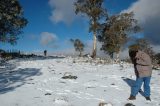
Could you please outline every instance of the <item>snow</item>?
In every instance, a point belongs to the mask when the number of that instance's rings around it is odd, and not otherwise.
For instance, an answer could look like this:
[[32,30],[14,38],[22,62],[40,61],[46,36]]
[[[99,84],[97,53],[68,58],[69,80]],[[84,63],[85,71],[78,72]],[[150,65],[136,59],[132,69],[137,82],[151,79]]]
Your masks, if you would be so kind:
[[[133,65],[128,63],[118,64],[109,64],[101,62],[93,62],[80,59],[76,58],[66,57],[67,58],[45,59],[28,59],[24,60],[20,59],[11,60],[4,65],[0,67],[0,106],[99,106],[103,102],[104,106],[125,106],[128,102],[136,106],[160,106],[160,80],[159,75],[160,77],[160,71],[154,69],[151,82],[151,97],[152,101],[150,102],[146,101],[144,97],[139,93],[136,98],[136,100],[132,101],[127,100],[130,94],[130,86],[132,86],[135,80]],[[77,76],[77,79],[63,79],[62,76]]]

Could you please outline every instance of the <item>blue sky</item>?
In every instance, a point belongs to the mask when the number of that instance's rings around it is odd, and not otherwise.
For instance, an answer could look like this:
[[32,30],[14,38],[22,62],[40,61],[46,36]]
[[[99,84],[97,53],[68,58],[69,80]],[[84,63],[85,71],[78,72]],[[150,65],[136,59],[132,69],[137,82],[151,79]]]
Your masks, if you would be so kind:
[[[83,17],[79,15],[75,15],[74,13],[74,9],[73,2],[76,0],[19,0],[24,10],[24,16],[26,17],[29,22],[27,26],[23,29],[23,34],[20,35],[20,39],[18,40],[16,45],[13,46],[9,44],[4,43],[0,43],[0,48],[7,50],[20,50],[26,52],[42,52],[46,49],[50,52],[68,52],[73,50],[73,46],[72,45],[69,41],[70,38],[74,39],[78,38],[81,40],[91,49],[92,41],[92,34],[88,32],[88,21],[86,17]],[[134,4],[144,1],[144,0],[138,0],[140,1],[134,0],[103,0],[105,1],[104,5],[110,14],[115,14],[119,13],[123,11],[128,11],[133,8],[134,10]],[[157,1],[158,3],[158,0],[154,0],[152,1]]]

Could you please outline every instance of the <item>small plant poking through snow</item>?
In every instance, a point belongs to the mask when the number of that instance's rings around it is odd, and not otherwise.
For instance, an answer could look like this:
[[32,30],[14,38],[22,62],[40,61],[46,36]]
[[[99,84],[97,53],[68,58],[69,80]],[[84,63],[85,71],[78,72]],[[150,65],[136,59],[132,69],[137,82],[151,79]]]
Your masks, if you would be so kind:
[[98,106],[114,106],[110,103],[100,102]]
[[73,57],[75,58],[71,58],[73,59],[72,63],[88,63],[97,65],[102,64],[109,64],[114,62],[109,58],[106,59],[98,58],[93,59],[88,57]]
[[124,105],[127,106],[136,106],[131,103],[128,103]]

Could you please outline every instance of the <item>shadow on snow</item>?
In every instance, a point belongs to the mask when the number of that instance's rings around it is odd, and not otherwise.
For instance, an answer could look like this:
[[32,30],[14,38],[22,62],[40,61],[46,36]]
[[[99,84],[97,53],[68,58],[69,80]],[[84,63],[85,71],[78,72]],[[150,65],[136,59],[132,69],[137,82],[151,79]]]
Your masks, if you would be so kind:
[[19,69],[12,71],[0,73],[0,94],[2,94],[6,93],[10,91],[12,91],[18,87],[20,87],[25,84],[26,84],[28,79],[26,79],[32,76],[38,76],[42,74],[40,71],[40,69],[32,68],[25,68],[23,69]]

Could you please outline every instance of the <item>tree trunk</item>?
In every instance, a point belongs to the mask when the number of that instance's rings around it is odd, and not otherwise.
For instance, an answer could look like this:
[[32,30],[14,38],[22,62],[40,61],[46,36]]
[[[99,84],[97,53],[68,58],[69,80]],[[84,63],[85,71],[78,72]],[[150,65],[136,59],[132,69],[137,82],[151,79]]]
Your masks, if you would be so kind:
[[82,57],[82,53],[81,50],[79,56]]
[[114,59],[114,53],[112,53],[114,52],[110,53],[110,56],[113,61]]
[[97,46],[96,48],[97,44],[97,39],[96,32],[94,30],[93,41],[93,45],[92,58],[96,58]]
[[117,64],[120,60],[119,55],[120,57],[120,52],[116,53],[116,62]]

